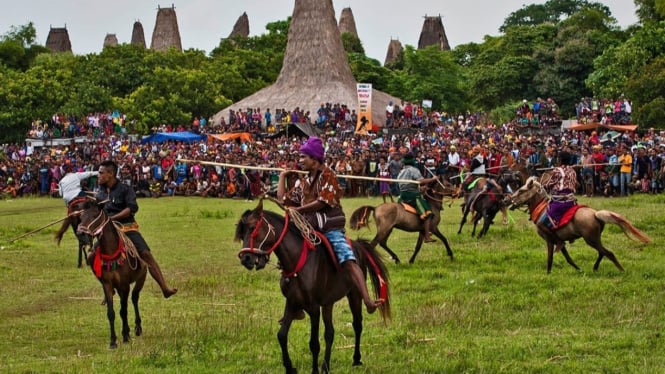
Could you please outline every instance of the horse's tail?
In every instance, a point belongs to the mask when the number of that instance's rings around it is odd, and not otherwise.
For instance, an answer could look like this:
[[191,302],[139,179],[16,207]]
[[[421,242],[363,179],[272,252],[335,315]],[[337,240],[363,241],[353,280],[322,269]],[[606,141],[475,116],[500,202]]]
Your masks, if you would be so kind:
[[640,241],[644,243],[650,243],[651,239],[630,223],[626,218],[621,215],[617,213],[612,212],[608,210],[600,210],[595,213],[595,217],[603,222],[608,223],[615,224],[619,226],[627,237],[631,239]]
[[384,300],[384,303],[378,308],[385,323],[392,320],[390,299],[389,282],[388,270],[383,259],[367,240],[359,240],[360,247],[362,250],[365,266],[368,270],[368,274],[374,289],[376,297]]
[[353,212],[350,218],[350,227],[355,230],[358,230],[363,227],[367,227],[369,223],[370,216],[374,211],[374,207],[365,205],[367,206],[362,206]]
[[62,239],[64,234],[70,225],[70,218],[66,218],[63,222],[60,229],[54,234],[55,240],[56,238],[57,245],[60,245],[60,243]]

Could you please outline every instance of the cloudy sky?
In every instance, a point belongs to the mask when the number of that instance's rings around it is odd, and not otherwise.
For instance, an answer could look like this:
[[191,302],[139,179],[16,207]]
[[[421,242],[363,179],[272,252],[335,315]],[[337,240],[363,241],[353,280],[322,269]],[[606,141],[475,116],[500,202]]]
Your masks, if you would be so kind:
[[[131,38],[133,23],[138,20],[143,26],[148,47],[152,36],[158,6],[165,7],[175,6],[183,49],[195,48],[209,52],[218,44],[220,39],[228,36],[239,16],[245,11],[249,16],[251,36],[265,33],[265,25],[270,22],[285,19],[293,13],[294,0],[216,0],[191,0],[163,3],[150,0],[58,0],[0,0],[0,34],[4,34],[13,26],[18,26],[33,22],[37,31],[37,42],[44,45],[50,28],[67,26],[74,54],[97,53],[101,50],[105,35],[109,33],[116,35],[120,43],[128,43]],[[344,7],[352,7],[359,35],[367,55],[383,63],[390,39],[397,39],[406,44],[417,46],[424,15],[441,15],[448,39],[452,47],[471,42],[482,42],[484,35],[499,35],[498,28],[510,13],[521,8],[525,3],[544,3],[545,1],[511,0],[377,0],[371,1],[333,0],[337,18]],[[608,6],[622,28],[637,22],[633,0],[600,0]]]

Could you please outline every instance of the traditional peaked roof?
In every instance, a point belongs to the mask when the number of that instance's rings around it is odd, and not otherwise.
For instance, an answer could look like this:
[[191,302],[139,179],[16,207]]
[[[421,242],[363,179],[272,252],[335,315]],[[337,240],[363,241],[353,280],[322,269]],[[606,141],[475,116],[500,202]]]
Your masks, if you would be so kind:
[[231,32],[228,37],[230,39],[236,37],[248,37],[250,32],[249,24],[249,20],[245,11],[238,19],[235,24]]
[[339,23],[339,27],[340,33],[349,33],[353,35],[358,39],[358,34],[355,21],[354,16],[350,7],[347,7],[342,10],[340,17]]
[[46,48],[53,52],[72,52],[71,44],[68,32],[66,27],[60,28],[55,28],[51,27],[46,41]]
[[158,10],[150,48],[159,51],[166,51],[171,48],[174,48],[179,51],[182,51],[182,47],[175,8],[172,4],[172,8],[158,8]]
[[103,44],[103,47],[116,46],[118,45],[118,40],[116,34],[107,34],[105,37]]
[[439,16],[424,16],[425,19],[418,43],[418,49],[423,49],[429,46],[435,45],[439,47],[440,50],[447,51],[451,49],[446,35],[440,14]]
[[134,22],[131,40],[132,45],[144,48],[146,47],[144,32],[144,29],[141,23],[142,22],[137,21],[135,22]]
[[[345,104],[352,109],[357,109],[357,93],[356,82],[352,74],[337,25],[332,0],[295,0],[295,4],[288,35],[288,40],[281,71],[275,83],[232,105],[217,113],[211,121],[215,124],[219,123],[222,117],[227,118],[230,109],[238,110],[248,108],[282,108],[290,110],[300,108],[313,114],[311,118],[316,119],[316,111],[324,102]],[[389,101],[398,101],[400,100],[378,90],[372,90],[372,112],[373,122],[382,126],[385,122],[385,107]]]
[[400,41],[395,39],[391,39],[388,48],[384,64],[384,66],[389,64],[395,61],[396,60],[403,49],[403,47]]

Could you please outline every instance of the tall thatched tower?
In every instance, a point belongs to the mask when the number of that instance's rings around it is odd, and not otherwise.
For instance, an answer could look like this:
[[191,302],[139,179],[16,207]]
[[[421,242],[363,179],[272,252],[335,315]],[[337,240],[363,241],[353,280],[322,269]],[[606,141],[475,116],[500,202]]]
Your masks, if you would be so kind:
[[440,50],[447,51],[451,49],[446,35],[440,14],[439,16],[424,16],[425,19],[418,43],[418,49],[423,49],[429,46],[435,45],[439,47]]
[[347,7],[342,10],[340,17],[339,23],[339,27],[340,33],[349,33],[353,35],[358,39],[358,34],[355,21],[354,16],[350,7]]
[[171,48],[174,48],[179,51],[182,51],[182,46],[174,4],[171,8],[158,8],[155,26],[152,36],[151,49],[159,51],[166,51]]
[[143,26],[142,26],[141,22],[137,21],[133,24],[133,28],[131,40],[131,44],[138,47],[145,48],[146,46]]
[[230,39],[237,37],[248,37],[250,32],[249,25],[249,20],[245,11],[238,19],[235,24],[231,32],[228,37]]
[[[358,103],[356,82],[352,74],[336,20],[332,0],[295,0],[295,4],[288,35],[288,40],[282,68],[276,82],[271,86],[267,87],[219,112],[212,119],[213,124],[219,123],[222,117],[228,118],[228,109],[255,108],[283,108],[291,111],[297,107],[313,113],[312,119],[316,118],[316,111],[324,102],[346,104],[352,109],[357,108]],[[400,100],[378,90],[372,90],[372,114],[373,122],[381,125],[385,124],[385,107],[389,101],[398,101]]]
[[103,48],[109,47],[113,47],[118,45],[118,40],[116,34],[107,34],[105,37],[103,44]]
[[391,39],[388,48],[384,64],[384,66],[389,64],[395,61],[396,60],[403,49],[403,47],[400,41],[395,39]]
[[47,37],[46,44],[46,48],[53,52],[72,52],[71,44],[68,32],[66,26],[62,28],[56,28],[50,27],[49,33]]

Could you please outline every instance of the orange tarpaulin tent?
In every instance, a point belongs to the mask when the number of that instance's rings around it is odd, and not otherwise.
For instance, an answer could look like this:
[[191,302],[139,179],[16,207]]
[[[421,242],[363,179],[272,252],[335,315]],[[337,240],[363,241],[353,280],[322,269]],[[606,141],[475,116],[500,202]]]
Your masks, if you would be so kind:
[[215,139],[223,141],[240,139],[241,142],[246,142],[251,141],[252,137],[250,133],[242,132],[244,133],[236,133],[214,134],[209,134],[208,137],[208,141],[212,143]]

